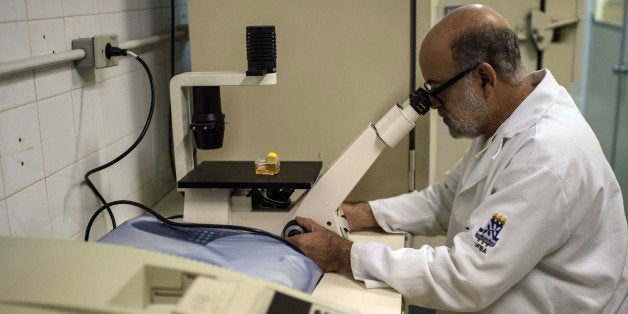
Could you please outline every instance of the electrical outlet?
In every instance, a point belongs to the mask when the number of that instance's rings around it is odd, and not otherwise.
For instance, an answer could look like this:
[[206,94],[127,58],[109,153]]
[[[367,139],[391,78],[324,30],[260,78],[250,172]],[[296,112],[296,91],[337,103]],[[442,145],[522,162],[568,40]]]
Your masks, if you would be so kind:
[[115,57],[107,58],[105,51],[107,44],[109,44],[114,47],[118,47],[118,36],[115,34],[109,34],[105,35],[98,35],[94,36],[93,42],[94,48],[94,68],[100,68],[109,67],[118,65],[119,61],[117,56]]
[[118,36],[115,34],[109,34],[105,35],[96,35],[93,37],[76,39],[72,41],[72,49],[83,49],[87,55],[82,59],[75,61],[76,67],[89,68],[104,68],[118,65],[119,61],[117,56],[109,58],[107,58],[105,50],[108,43],[109,45],[116,47],[118,46]]

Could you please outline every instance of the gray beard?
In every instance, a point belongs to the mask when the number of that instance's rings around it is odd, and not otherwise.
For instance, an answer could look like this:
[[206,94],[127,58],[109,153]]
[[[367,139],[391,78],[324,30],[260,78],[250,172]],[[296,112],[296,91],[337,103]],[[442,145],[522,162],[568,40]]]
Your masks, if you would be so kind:
[[463,79],[464,87],[463,99],[458,102],[453,104],[459,108],[463,108],[464,113],[452,119],[451,116],[447,115],[450,120],[449,131],[450,135],[454,138],[475,138],[483,134],[481,131],[489,116],[488,108],[482,98],[478,95],[474,93],[471,87],[473,82],[471,78],[469,77]]

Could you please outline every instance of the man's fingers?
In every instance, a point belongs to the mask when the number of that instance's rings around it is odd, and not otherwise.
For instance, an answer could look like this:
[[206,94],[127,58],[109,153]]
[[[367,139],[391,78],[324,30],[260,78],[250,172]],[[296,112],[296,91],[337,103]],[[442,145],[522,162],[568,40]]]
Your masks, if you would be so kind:
[[292,244],[297,247],[302,251],[304,255],[309,257],[309,252],[307,248],[307,243],[303,242],[302,236],[304,236],[304,234],[301,234],[297,235],[286,238],[286,240]]
[[300,226],[304,228],[307,232],[311,232],[316,230],[319,228],[323,228],[317,224],[312,220],[311,219],[297,216],[295,219]]
[[298,247],[298,244],[300,235],[295,235],[293,236],[292,236],[285,238],[287,241]]

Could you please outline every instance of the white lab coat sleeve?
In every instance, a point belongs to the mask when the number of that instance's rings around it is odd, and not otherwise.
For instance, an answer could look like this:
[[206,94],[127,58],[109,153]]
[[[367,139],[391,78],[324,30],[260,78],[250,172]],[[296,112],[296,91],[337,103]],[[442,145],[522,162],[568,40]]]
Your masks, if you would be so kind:
[[461,158],[452,169],[445,174],[443,182],[429,186],[421,191],[415,191],[390,198],[368,201],[374,216],[379,225],[386,231],[392,233],[410,233],[416,235],[434,236],[439,235],[443,235],[446,233],[454,197],[456,191],[462,175],[462,169],[465,158]]
[[[474,209],[466,219],[459,223],[468,225],[469,229],[454,236],[452,248],[424,246],[418,249],[408,248],[393,250],[382,244],[370,242],[353,244],[351,252],[351,266],[354,277],[359,280],[364,280],[369,288],[384,283],[402,293],[407,302],[431,308],[458,311],[478,311],[490,304],[525,276],[538,264],[542,257],[560,246],[567,238],[565,215],[567,204],[562,182],[549,168],[536,165],[521,164],[507,167],[496,179],[493,193]],[[496,211],[505,222],[498,231],[491,223]],[[483,237],[493,241],[493,247],[481,241]],[[455,208],[451,219],[458,219]],[[487,227],[492,231],[486,232]]]

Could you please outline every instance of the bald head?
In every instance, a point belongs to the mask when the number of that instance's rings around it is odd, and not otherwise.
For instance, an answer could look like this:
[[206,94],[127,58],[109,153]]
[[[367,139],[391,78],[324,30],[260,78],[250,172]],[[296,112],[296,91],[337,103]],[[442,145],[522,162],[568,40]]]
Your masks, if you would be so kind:
[[498,13],[492,9],[486,6],[477,4],[473,4],[460,7],[451,12],[436,24],[432,28],[425,37],[424,43],[429,43],[429,45],[421,45],[421,53],[430,48],[443,48],[447,47],[451,44],[451,40],[456,37],[461,31],[474,25],[483,24],[491,24],[497,27],[508,27],[507,21]]
[[[434,71],[451,74],[476,65],[485,62],[494,67],[500,78],[511,84],[515,84],[521,81],[525,75],[525,71],[521,65],[520,51],[516,34],[510,30],[507,22],[499,13],[484,5],[473,4],[458,8],[447,15],[441,20],[429,31],[421,45],[419,60],[424,76]],[[433,66],[425,68],[428,63]]]
[[432,28],[432,31],[439,31],[440,29],[452,31],[455,30],[461,30],[475,24],[488,23],[502,27],[510,27],[504,17],[486,5],[473,4],[469,5],[463,6],[451,12],[447,15]]

